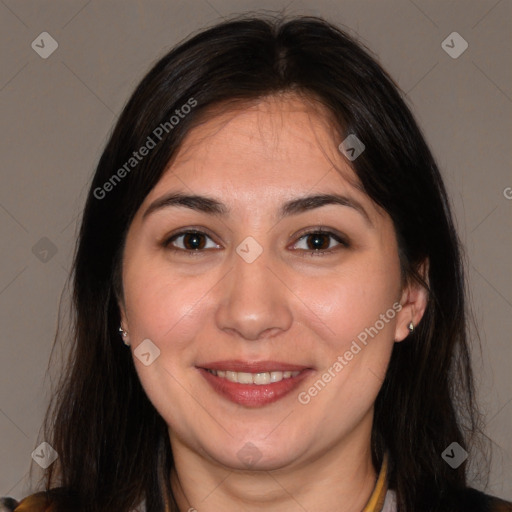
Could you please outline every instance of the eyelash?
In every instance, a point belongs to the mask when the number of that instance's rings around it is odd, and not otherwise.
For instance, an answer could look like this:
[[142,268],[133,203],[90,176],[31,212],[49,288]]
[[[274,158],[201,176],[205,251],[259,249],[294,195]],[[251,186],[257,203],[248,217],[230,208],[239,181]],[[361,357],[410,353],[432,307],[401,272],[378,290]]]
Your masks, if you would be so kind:
[[[185,253],[190,256],[193,257],[203,254],[206,249],[199,249],[193,250],[176,248],[170,246],[171,242],[182,236],[189,234],[199,235],[203,235],[209,238],[213,241],[211,237],[206,233],[198,230],[191,229],[189,230],[184,230],[174,234],[170,237],[166,238],[162,243],[163,247],[176,253],[177,252]],[[297,242],[306,237],[312,235],[320,234],[321,235],[327,235],[339,242],[341,246],[347,248],[351,247],[348,241],[338,234],[322,228],[316,228],[314,229],[300,234]],[[312,257],[317,256],[322,256],[332,254],[339,249],[315,250],[306,250],[302,249],[298,251],[300,252],[302,257],[307,257],[308,255]]]

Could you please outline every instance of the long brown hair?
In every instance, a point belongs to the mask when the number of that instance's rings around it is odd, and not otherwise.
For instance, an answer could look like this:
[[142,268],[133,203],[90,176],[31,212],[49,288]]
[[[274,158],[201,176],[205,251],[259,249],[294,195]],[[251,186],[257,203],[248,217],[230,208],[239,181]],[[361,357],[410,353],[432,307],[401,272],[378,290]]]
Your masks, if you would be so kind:
[[[85,206],[73,267],[73,319],[69,357],[45,420],[45,438],[60,455],[46,473],[45,488],[60,486],[81,510],[127,512],[145,499],[148,512],[163,511],[163,495],[172,496],[168,477],[173,462],[166,424],[150,402],[137,378],[131,353],[123,346],[118,331],[120,320],[118,301],[122,296],[121,265],[125,236],[136,211],[159,179],[187,133],[202,120],[211,107],[291,91],[324,104],[340,134],[356,133],[367,149],[351,164],[369,197],[391,215],[397,235],[404,278],[422,281],[417,269],[428,259],[429,302],[423,319],[409,340],[395,345],[386,377],[376,401],[372,440],[373,462],[378,469],[387,450],[390,457],[390,486],[396,491],[399,510],[446,510],[453,491],[466,487],[466,463],[453,470],[440,455],[454,441],[469,451],[480,422],[475,403],[467,336],[466,296],[463,265],[458,240],[440,172],[420,130],[395,83],[362,45],[338,28],[319,18],[301,17],[291,19],[257,18],[232,19],[196,34],[161,58],[143,79],[124,108],[96,168]],[[157,144],[130,172],[118,173],[147,140],[151,136]],[[192,98],[196,105],[177,124],[169,123],[172,115]],[[158,141],[154,135],[157,126],[167,126]]]

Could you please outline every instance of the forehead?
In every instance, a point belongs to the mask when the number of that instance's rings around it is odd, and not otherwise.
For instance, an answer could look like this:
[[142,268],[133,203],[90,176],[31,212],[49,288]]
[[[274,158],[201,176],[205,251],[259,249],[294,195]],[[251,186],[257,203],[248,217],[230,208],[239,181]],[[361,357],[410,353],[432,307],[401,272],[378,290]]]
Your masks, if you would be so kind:
[[[259,167],[261,173],[272,170],[279,164],[293,165],[286,169],[289,177],[306,165],[299,165],[305,158],[307,163],[314,163],[316,168],[340,166],[354,179],[355,173],[346,165],[337,148],[340,140],[339,130],[329,118],[331,117],[325,108],[297,96],[288,94],[280,96],[270,96],[251,103],[233,108],[218,106],[212,111],[207,113],[205,120],[188,133],[170,166],[176,171],[190,161],[198,162],[207,160],[222,163],[222,168],[251,167]],[[249,165],[255,158],[259,164]],[[234,161],[232,157],[236,154],[238,158]],[[281,176],[285,170],[281,167]]]
[[341,136],[329,113],[325,108],[293,95],[270,97],[234,108],[220,106],[206,115],[200,123],[190,130],[159,181],[143,203],[146,204],[170,190],[184,190],[190,193],[216,195],[236,209],[238,205],[261,207],[270,202],[283,202],[296,196],[314,192],[341,193],[365,202],[369,206],[376,207],[364,192],[355,173],[338,149]]

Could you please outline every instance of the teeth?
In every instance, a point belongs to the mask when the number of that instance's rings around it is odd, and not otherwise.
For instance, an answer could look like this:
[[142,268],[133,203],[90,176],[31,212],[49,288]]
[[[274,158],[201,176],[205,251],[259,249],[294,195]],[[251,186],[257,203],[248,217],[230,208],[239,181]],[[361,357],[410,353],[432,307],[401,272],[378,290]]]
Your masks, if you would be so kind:
[[253,375],[250,373],[238,372],[236,375],[237,378],[239,383],[244,384],[252,384],[253,382]]
[[271,381],[271,376],[269,372],[262,372],[264,373],[260,373],[254,374],[253,379],[253,383],[256,384],[260,385],[269,384]]
[[232,382],[244,384],[249,384],[264,385],[281,381],[282,380],[297,376],[301,371],[286,371],[284,372],[278,371],[255,373],[214,370],[208,369],[207,371],[216,376],[222,378],[224,378]]
[[276,371],[270,373],[270,381],[273,382],[277,382],[283,379],[283,372]]
[[233,371],[227,371],[226,374],[226,379],[232,382],[238,382],[237,377],[237,373]]

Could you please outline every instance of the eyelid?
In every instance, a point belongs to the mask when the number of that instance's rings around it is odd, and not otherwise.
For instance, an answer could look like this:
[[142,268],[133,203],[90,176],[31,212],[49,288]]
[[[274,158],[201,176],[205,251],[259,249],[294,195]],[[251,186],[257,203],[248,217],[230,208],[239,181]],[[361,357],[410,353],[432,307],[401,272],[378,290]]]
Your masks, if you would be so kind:
[[318,226],[311,228],[305,228],[297,233],[296,233],[289,238],[295,238],[299,239],[309,234],[313,234],[320,233],[325,235],[329,235],[346,245],[350,245],[348,237],[342,233],[335,229],[324,226]]

